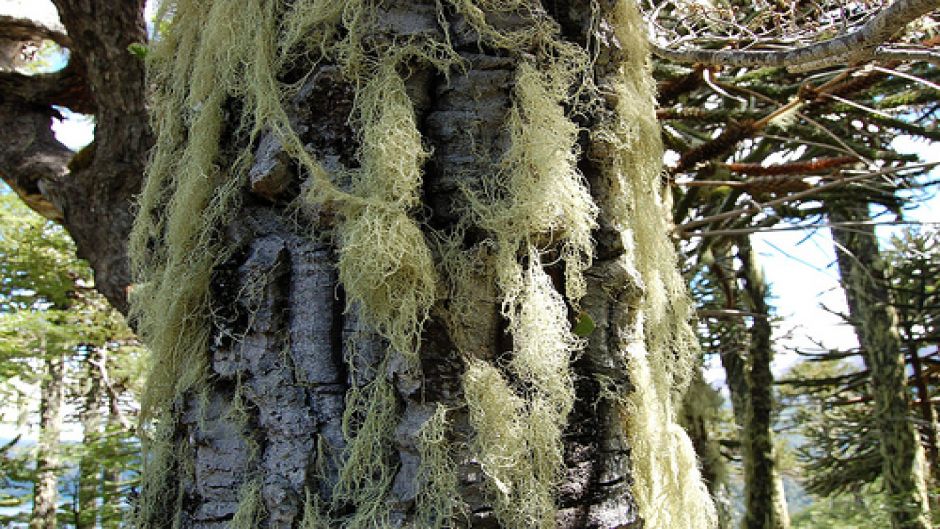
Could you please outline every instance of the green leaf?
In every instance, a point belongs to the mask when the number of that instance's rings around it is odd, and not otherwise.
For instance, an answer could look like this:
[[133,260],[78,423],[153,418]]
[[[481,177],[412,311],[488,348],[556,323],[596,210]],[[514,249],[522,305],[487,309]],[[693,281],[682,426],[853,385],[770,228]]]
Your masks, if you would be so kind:
[[147,45],[140,43],[131,43],[127,48],[130,53],[141,59],[146,59],[149,52],[149,49]]
[[573,329],[574,334],[579,337],[587,337],[595,330],[596,326],[594,321],[587,313],[582,311],[577,315]]

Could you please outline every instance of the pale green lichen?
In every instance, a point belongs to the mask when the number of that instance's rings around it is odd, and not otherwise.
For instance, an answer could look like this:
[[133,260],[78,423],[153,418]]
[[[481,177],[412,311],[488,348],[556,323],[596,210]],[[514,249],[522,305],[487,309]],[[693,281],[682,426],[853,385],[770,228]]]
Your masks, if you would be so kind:
[[250,480],[243,485],[239,491],[238,497],[239,499],[238,507],[230,523],[231,529],[255,529],[259,527],[265,515],[265,510],[261,496],[261,486],[259,480]]
[[465,507],[460,498],[458,469],[448,433],[450,427],[447,417],[448,410],[445,406],[438,404],[434,412],[425,422],[418,433],[418,445],[421,464],[418,475],[419,492],[416,501],[415,527],[426,529],[444,529],[450,527],[456,515],[465,515]]
[[697,341],[689,322],[692,316],[692,305],[679,271],[660,194],[662,147],[654,110],[655,88],[649,69],[649,55],[639,11],[632,2],[619,1],[613,14],[612,27],[625,55],[612,87],[617,114],[596,138],[611,145],[606,176],[614,189],[611,216],[624,235],[625,259],[628,267],[637,271],[644,289],[636,327],[622,345],[634,391],[623,397],[623,412],[631,447],[635,497],[647,527],[655,529],[694,529],[712,527],[717,523],[714,507],[700,474],[691,441],[678,423],[677,408],[697,366]]

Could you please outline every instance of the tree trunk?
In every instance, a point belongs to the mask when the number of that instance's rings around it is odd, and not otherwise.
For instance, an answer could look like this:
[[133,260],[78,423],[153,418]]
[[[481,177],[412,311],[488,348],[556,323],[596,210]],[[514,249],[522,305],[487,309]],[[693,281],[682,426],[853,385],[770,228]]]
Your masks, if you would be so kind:
[[102,467],[100,463],[100,444],[102,437],[101,431],[103,419],[101,408],[105,398],[100,366],[107,361],[107,349],[103,347],[95,347],[88,351],[86,361],[86,370],[83,382],[85,386],[84,399],[79,417],[83,432],[82,453],[79,464],[77,529],[90,529],[96,527],[97,519]]
[[[282,12],[278,2],[178,2],[164,49],[156,50],[158,139],[131,248],[148,281],[137,293],[143,331],[157,355],[146,410],[162,420],[146,468],[139,527],[315,527],[631,528],[699,528],[711,525],[711,506],[672,403],[687,383],[691,364],[689,313],[658,198],[660,154],[645,40],[635,6],[624,2],[491,3],[414,1],[335,3],[333,15],[318,2],[301,2]],[[283,101],[274,73],[299,88]],[[293,53],[285,68],[277,70],[283,52]],[[250,167],[239,149],[253,150]]]
[[[124,465],[113,463],[103,468],[102,479],[102,503],[100,511],[100,524],[103,529],[120,529],[124,513],[122,506],[123,495],[122,484],[126,479],[123,473],[126,469]],[[129,431],[130,427],[118,406],[116,395],[109,395],[109,409],[107,419],[107,435],[124,437],[124,433]],[[118,449],[124,451],[123,447]]]
[[880,449],[883,460],[883,474],[893,528],[925,528],[930,526],[927,518],[928,506],[923,473],[921,449],[909,412],[905,367],[897,326],[897,316],[890,303],[884,264],[881,259],[877,242],[866,203],[848,203],[831,206],[829,217],[833,223],[859,223],[848,228],[832,230],[842,283],[848,304],[850,317],[863,352],[866,365],[871,374],[870,384],[875,403],[874,421],[880,432]]
[[[734,268],[729,246],[722,251],[712,269],[715,279],[721,283],[728,307],[738,307],[753,315],[753,322],[748,328],[742,320],[730,319],[719,328],[719,353],[731,399],[733,414],[741,445],[745,484],[745,513],[742,527],[750,529],[778,529],[789,527],[789,518],[781,478],[775,464],[772,425],[773,389],[771,328],[767,301],[768,289],[748,238],[736,240],[739,271]],[[717,246],[712,251],[723,250]]]
[[741,272],[747,309],[755,315],[749,331],[749,353],[746,385],[748,393],[746,419],[743,429],[743,438],[746,490],[746,507],[745,527],[749,529],[785,529],[789,527],[789,518],[781,478],[775,464],[772,427],[773,397],[773,375],[771,368],[773,356],[770,311],[767,302],[768,288],[763,279],[763,272],[747,238],[738,239],[738,256],[742,265]]
[[64,358],[62,354],[49,354],[45,361],[46,372],[41,385],[40,406],[39,440],[37,446],[36,479],[34,487],[32,516],[30,520],[30,529],[54,529],[57,525],[56,519],[57,505],[57,492],[59,465],[59,438],[62,418],[61,413],[64,385]]
[[[922,424],[920,430],[922,430],[926,441],[930,481],[937,481],[937,473],[940,468],[940,445],[938,445],[938,427],[937,414],[932,402],[931,395],[925,375],[920,356],[918,341],[912,339],[907,341],[907,349],[910,360],[913,381],[917,391],[918,407],[921,417]],[[908,328],[905,336],[912,336],[912,330]]]

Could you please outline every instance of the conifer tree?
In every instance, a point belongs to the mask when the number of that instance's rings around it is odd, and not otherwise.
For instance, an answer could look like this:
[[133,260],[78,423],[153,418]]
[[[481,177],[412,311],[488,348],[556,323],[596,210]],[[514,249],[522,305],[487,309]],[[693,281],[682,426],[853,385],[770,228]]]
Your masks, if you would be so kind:
[[866,203],[849,203],[832,206],[830,217],[833,221],[859,223],[850,229],[833,230],[833,239],[837,246],[837,258],[852,322],[864,353],[863,357],[870,374],[870,383],[875,405],[874,420],[878,427],[883,469],[882,474],[888,496],[893,528],[929,528],[927,495],[920,442],[911,420],[905,370],[905,363],[899,336],[897,314],[891,304],[889,287],[873,226],[865,223],[870,219]]

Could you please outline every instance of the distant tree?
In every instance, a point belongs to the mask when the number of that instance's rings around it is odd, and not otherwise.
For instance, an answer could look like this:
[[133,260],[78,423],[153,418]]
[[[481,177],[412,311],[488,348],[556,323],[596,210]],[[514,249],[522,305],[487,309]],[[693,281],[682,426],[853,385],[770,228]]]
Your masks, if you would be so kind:
[[731,397],[736,433],[734,441],[739,446],[744,476],[745,494],[744,528],[788,528],[789,519],[780,476],[775,463],[773,426],[774,408],[772,363],[773,355],[772,330],[772,312],[769,301],[770,293],[757,257],[747,235],[711,239],[699,247],[703,264],[699,276],[693,279],[693,287],[703,324],[700,328],[705,353],[717,354],[725,371],[725,380]]
[[888,503],[892,510],[892,525],[899,528],[929,527],[927,514],[929,510],[920,443],[909,409],[910,396],[908,392],[904,357],[899,331],[897,312],[893,306],[886,270],[866,202],[840,202],[831,205],[830,216],[834,223],[841,223],[847,226],[831,229],[842,282],[849,309],[849,318],[863,352],[862,357],[870,375],[869,384],[874,403],[872,419],[879,433],[879,446],[882,457],[882,478],[885,484]]
[[[672,250],[660,207],[659,150],[644,32],[632,2],[588,1],[170,2],[165,37],[155,48],[146,47],[140,2],[56,0],[65,32],[8,20],[3,26],[58,39],[72,51],[70,68],[45,79],[5,75],[4,129],[43,139],[29,144],[3,142],[0,172],[32,206],[66,225],[96,271],[96,286],[121,309],[133,290],[142,327],[156,350],[149,408],[160,419],[139,521],[144,526],[285,526],[309,524],[360,526],[458,518],[467,525],[614,527],[638,523],[637,504],[648,527],[702,526],[706,510],[683,431],[674,424],[673,400],[690,378],[686,304],[676,282]],[[810,51],[768,57],[778,65],[845,64],[880,56],[868,45],[887,43],[909,22],[929,11],[922,1],[900,0],[888,25],[841,18],[795,42]],[[678,164],[692,170],[768,126],[782,106],[753,95],[747,111],[764,116],[750,123],[722,117],[727,135],[693,129]],[[142,54],[152,63],[157,142],[134,238],[140,282],[133,289],[124,244],[151,137],[146,127]],[[56,102],[97,114],[95,147],[75,156],[50,139],[50,105]],[[715,211],[685,202],[685,210],[733,216],[747,226],[755,208],[740,190],[757,192],[758,182],[738,182]],[[853,72],[832,70],[823,85],[808,84],[806,101],[823,100]],[[776,36],[756,43],[739,35],[691,44],[779,47]],[[758,12],[741,34],[753,34],[778,21]],[[715,17],[689,17],[689,5],[679,5],[668,14],[709,26]],[[685,237],[697,226],[715,226],[715,217],[685,221],[676,232]],[[846,54],[844,43],[853,37],[866,47]],[[797,94],[800,83],[790,79],[780,96]],[[830,156],[821,165],[831,168],[850,164]],[[704,84],[711,68],[693,67]],[[715,109],[706,96],[693,110]],[[802,9],[796,23],[816,23]],[[829,39],[832,27],[853,33]],[[826,14],[846,11],[826,3]],[[675,60],[702,60],[696,52]],[[773,193],[793,189],[774,182]]]
[[920,230],[908,229],[893,237],[885,255],[893,305],[897,311],[902,345],[911,373],[910,384],[915,390],[914,398],[919,420],[916,424],[921,434],[931,468],[931,477],[936,484],[940,470],[940,446],[935,398],[940,381],[938,370],[940,366],[940,234],[935,229],[924,228]]
[[[71,464],[71,450],[63,451],[59,438],[63,423],[78,420],[90,442],[81,449],[77,507],[74,511],[76,525],[95,526],[97,503],[104,497],[100,487],[103,469],[119,469],[123,472],[133,471],[137,460],[137,446],[131,439],[133,418],[126,415],[133,407],[133,399],[129,391],[138,387],[141,373],[137,360],[140,350],[123,321],[92,287],[90,271],[85,263],[76,259],[74,247],[64,229],[29,210],[7,190],[0,194],[0,364],[3,374],[0,385],[5,391],[12,391],[16,384],[37,384],[41,387],[40,396],[39,442],[36,447],[36,464],[31,479],[35,481],[31,527],[52,528],[70,509],[63,509],[56,493],[63,485],[60,479]],[[107,428],[101,419],[92,424],[88,411],[115,410],[121,417],[120,427]],[[17,458],[4,460],[0,468],[8,476],[24,477]],[[65,414],[67,402],[79,410],[79,418]],[[123,444],[119,455],[106,456]],[[16,443],[7,449],[12,455]]]

